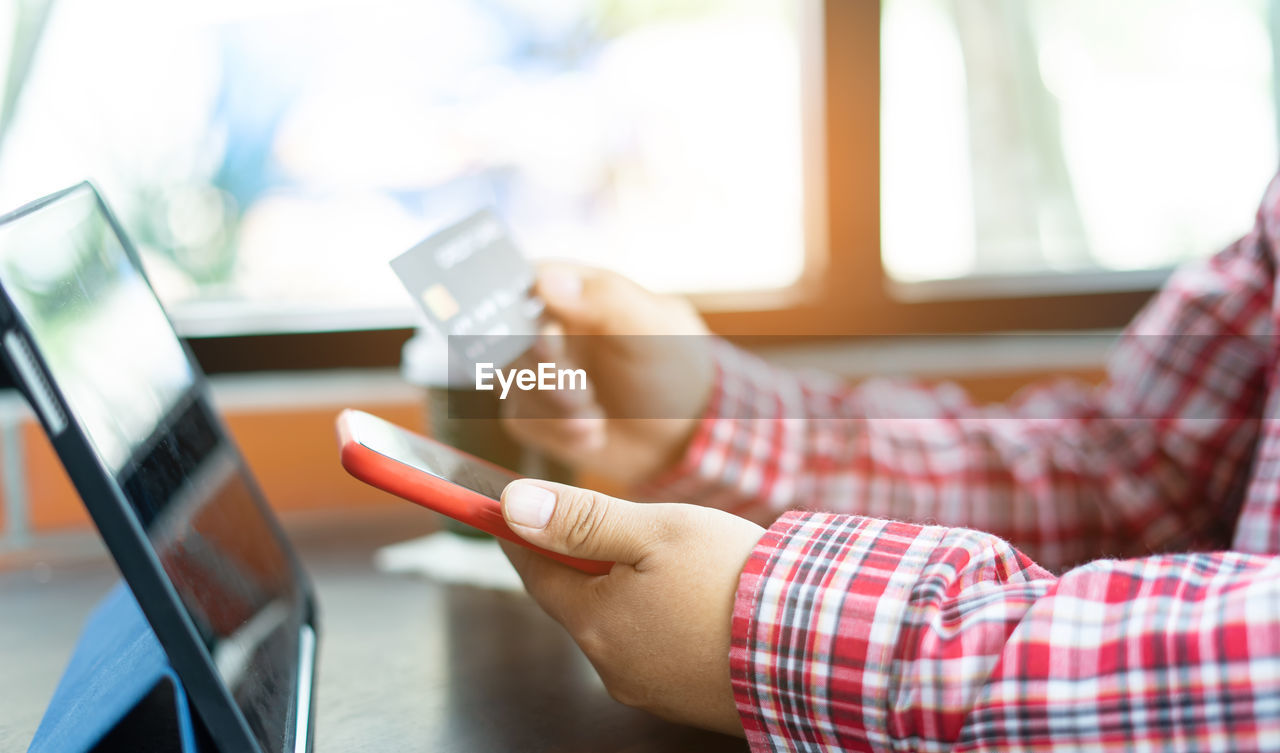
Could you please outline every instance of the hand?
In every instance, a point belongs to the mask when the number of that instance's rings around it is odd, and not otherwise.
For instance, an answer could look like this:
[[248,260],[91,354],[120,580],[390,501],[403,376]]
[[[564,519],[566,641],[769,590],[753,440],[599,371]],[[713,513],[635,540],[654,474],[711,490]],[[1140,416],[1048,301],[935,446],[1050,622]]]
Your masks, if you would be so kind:
[[514,393],[503,402],[504,424],[516,440],[534,447],[577,470],[590,471],[624,483],[637,483],[675,461],[685,448],[710,397],[714,372],[708,345],[708,331],[690,304],[682,299],[657,296],[621,276],[602,270],[553,264],[540,269],[536,290],[557,322],[525,359],[583,368],[591,385],[590,391],[531,391]]
[[593,665],[613,698],[672,720],[741,736],[743,732],[731,689],[729,658],[732,613],[740,572],[765,529],[720,510],[681,504],[638,504],[585,490],[544,481],[520,480],[510,483],[502,494],[504,519],[516,534],[540,548],[584,558],[616,562],[608,575],[593,576],[571,569],[533,551],[503,541],[503,547],[531,595],[547,613],[565,627]]

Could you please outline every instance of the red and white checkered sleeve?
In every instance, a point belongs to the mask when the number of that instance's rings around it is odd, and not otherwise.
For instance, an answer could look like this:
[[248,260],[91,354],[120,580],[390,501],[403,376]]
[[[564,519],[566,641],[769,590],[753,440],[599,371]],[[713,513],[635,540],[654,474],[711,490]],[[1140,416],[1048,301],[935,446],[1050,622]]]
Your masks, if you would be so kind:
[[[712,399],[682,460],[642,492],[649,496],[708,504],[764,521],[788,509],[807,509],[976,528],[1005,538],[1054,571],[1102,556],[1131,556],[1160,551],[1224,548],[1229,540],[1256,445],[1266,391],[1266,372],[1276,355],[1271,318],[1273,300],[1270,238],[1260,229],[1215,257],[1180,271],[1113,347],[1106,384],[1093,388],[1063,380],[1027,390],[1004,406],[975,406],[959,387],[872,378],[859,384],[787,371],[719,341],[715,347],[716,379]],[[1029,342],[1028,347],[1053,347],[1048,338]]]
[[782,517],[762,538],[741,575],[733,618],[730,663],[736,701],[752,750],[995,751],[1230,750],[1234,753],[1280,748],[1280,558],[1229,553],[1172,555],[1124,561],[1103,560],[1055,577],[1002,540],[973,530],[921,526],[870,518],[792,512]]

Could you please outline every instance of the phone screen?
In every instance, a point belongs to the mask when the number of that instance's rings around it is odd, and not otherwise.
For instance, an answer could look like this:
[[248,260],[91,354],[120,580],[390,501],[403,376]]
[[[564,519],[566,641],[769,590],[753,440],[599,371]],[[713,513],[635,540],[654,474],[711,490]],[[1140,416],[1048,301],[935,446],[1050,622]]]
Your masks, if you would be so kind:
[[432,441],[369,414],[351,410],[349,417],[353,440],[373,451],[421,471],[458,485],[495,500],[499,499],[506,485],[517,478],[516,474],[488,465],[441,444]]

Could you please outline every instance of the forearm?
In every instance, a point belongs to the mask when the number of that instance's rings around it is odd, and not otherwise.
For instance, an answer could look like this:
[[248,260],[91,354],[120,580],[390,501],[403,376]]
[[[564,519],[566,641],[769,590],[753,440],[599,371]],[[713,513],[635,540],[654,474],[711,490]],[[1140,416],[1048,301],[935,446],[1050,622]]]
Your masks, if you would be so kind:
[[792,749],[804,740],[839,749],[996,750],[1128,750],[1136,741],[1189,750],[1203,749],[1213,739],[1233,739],[1233,751],[1256,750],[1280,732],[1280,675],[1270,670],[1280,655],[1280,569],[1272,558],[1217,554],[1099,562],[1056,578],[1001,540],[974,531],[916,526],[866,518],[790,513],[773,526],[758,545],[741,577],[735,610],[730,661],[736,699],[749,740],[759,750]]
[[[722,346],[717,353],[717,379],[712,402],[680,464],[655,485],[664,498],[698,501],[767,522],[789,508],[866,515],[978,528],[1016,542],[1053,568],[1142,544],[1119,525],[1124,518],[1104,514],[1116,479],[1115,458],[1098,451],[1127,443],[1125,431],[1142,431],[1141,425],[1103,425],[1088,390],[1063,384],[1041,390],[1030,399],[1036,411],[1053,419],[1020,417],[1017,408],[978,409],[953,384],[927,387],[903,381],[872,380],[856,385],[775,368],[749,354]],[[1135,499],[1129,519],[1145,515]],[[1128,497],[1149,492],[1146,487],[1129,487]]]
[[[1256,437],[1262,390],[1260,373],[1268,355],[1255,338],[1228,334],[1181,339],[1146,332],[1196,327],[1176,319],[1185,308],[1162,303],[1118,342],[1106,384],[1093,389],[1063,381],[1028,390],[1007,405],[978,407],[955,385],[922,386],[903,381],[871,380],[858,385],[788,372],[722,344],[716,352],[716,385],[710,405],[680,463],[653,486],[654,495],[718,506],[766,522],[785,510],[799,508],[965,526],[996,533],[1055,570],[1101,556],[1131,556],[1157,550],[1221,548],[1230,538],[1227,509],[1243,495],[1240,486]],[[1238,372],[1231,387],[1193,381],[1180,364],[1211,359],[1226,348],[1237,351],[1229,361]]]

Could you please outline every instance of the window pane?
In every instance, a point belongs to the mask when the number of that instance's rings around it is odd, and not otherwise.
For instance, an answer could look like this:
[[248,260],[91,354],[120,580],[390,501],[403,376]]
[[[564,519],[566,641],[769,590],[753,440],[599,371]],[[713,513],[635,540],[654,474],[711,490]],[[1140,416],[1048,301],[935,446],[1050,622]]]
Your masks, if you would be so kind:
[[889,275],[903,282],[987,275],[1160,268],[1215,251],[1249,229],[1261,192],[1278,165],[1269,2],[1256,0],[885,0],[882,31],[882,184],[883,260]]
[[779,287],[802,272],[800,78],[795,9],[789,0],[654,2],[650,0],[335,0],[317,3],[300,0],[56,1],[0,151],[0,198],[7,207],[88,176],[97,181],[140,246],[163,298],[181,313],[409,307],[386,262],[434,229],[485,205],[495,206],[531,257],[571,256],[618,269],[658,289],[731,290]]

